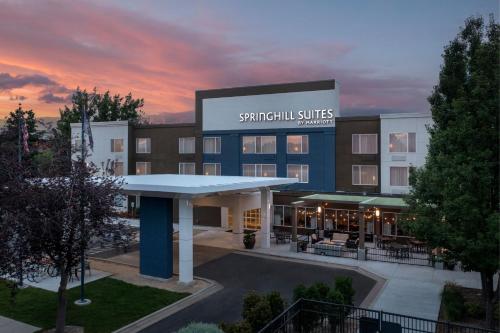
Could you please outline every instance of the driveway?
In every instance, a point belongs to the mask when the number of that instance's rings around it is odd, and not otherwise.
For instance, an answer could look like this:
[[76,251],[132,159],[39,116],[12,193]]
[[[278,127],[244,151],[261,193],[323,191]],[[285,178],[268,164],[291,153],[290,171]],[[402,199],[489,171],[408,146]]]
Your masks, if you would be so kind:
[[205,322],[209,323],[232,322],[240,320],[243,300],[244,295],[250,291],[255,291],[262,293],[273,291],[278,291],[290,304],[293,294],[293,289],[299,284],[309,285],[316,282],[323,282],[332,284],[336,276],[350,276],[353,280],[353,286],[356,291],[355,304],[359,305],[374,286],[375,281],[354,271],[316,265],[312,265],[271,258],[234,253],[229,253],[221,256],[222,250],[215,248],[203,247],[203,251],[194,251],[209,256],[210,251],[216,252],[220,257],[204,263],[195,268],[194,273],[198,276],[214,280],[221,284],[224,288],[220,291],[196,303],[149,327],[141,332],[174,332],[191,322]]

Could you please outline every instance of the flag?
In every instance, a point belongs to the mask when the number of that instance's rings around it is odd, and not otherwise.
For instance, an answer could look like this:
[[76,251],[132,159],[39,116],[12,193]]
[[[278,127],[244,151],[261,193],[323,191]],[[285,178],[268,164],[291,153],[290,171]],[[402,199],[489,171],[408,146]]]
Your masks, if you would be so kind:
[[84,107],[83,110],[83,131],[84,131],[82,135],[88,134],[89,141],[90,149],[93,150],[93,140],[90,123],[86,109],[86,107]]
[[23,148],[25,153],[30,153],[28,143],[29,135],[26,123],[23,116],[22,116],[21,121],[22,138],[23,144]]

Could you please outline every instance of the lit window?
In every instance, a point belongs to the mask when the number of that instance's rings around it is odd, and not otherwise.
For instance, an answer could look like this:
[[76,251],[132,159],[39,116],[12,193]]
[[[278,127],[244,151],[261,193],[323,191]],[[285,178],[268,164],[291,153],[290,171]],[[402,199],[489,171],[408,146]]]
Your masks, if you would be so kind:
[[221,164],[219,163],[204,163],[203,166],[203,174],[206,175],[213,175],[220,176],[221,174]]
[[136,175],[146,175],[151,174],[151,162],[136,162]]
[[206,154],[220,154],[221,152],[221,138],[219,137],[205,137],[203,143],[203,152]]
[[411,152],[416,152],[416,133],[389,133],[389,151],[392,152],[402,153]]
[[367,185],[371,186],[378,185],[378,167],[374,165],[352,165],[352,185]]
[[377,140],[377,134],[352,134],[352,154],[377,154],[378,152],[377,145],[378,147]]
[[179,138],[179,154],[194,154],[195,152],[195,137],[183,137]]
[[149,138],[136,138],[136,153],[151,153],[151,139]]
[[287,153],[290,154],[308,154],[309,152],[309,148],[308,135],[288,135],[287,138]]
[[243,164],[242,167],[242,172],[243,176],[256,177],[276,177],[276,165],[274,164]]
[[113,168],[113,174],[116,176],[123,176],[124,174],[124,166],[123,162],[119,161],[114,161]]
[[111,152],[123,152],[124,146],[124,140],[122,139],[111,139]]
[[242,140],[243,142],[242,146],[242,150],[244,154],[276,154],[276,136],[243,136]]
[[390,167],[390,186],[408,186],[409,184],[408,180],[409,174],[409,168],[407,167]]
[[290,178],[298,178],[300,183],[308,183],[309,179],[309,165],[304,165],[291,164],[287,165],[287,177]]
[[179,164],[179,174],[190,175],[195,175],[195,163],[186,163],[182,162],[180,163]]

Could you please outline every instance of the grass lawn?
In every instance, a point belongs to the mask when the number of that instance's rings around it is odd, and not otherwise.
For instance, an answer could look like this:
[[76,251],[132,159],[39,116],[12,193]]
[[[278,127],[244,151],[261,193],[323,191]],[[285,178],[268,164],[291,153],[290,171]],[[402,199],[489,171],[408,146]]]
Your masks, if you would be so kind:
[[[132,285],[112,278],[104,278],[85,285],[86,295],[93,302],[87,306],[77,306],[72,303],[79,298],[79,287],[68,290],[68,302],[66,324],[84,326],[86,333],[110,332],[189,295],[185,293],[177,293],[155,288]],[[57,300],[57,294],[46,290],[30,287],[20,290],[16,296],[14,305],[11,301],[10,291],[5,282],[0,280],[0,314],[45,329],[55,327]]]

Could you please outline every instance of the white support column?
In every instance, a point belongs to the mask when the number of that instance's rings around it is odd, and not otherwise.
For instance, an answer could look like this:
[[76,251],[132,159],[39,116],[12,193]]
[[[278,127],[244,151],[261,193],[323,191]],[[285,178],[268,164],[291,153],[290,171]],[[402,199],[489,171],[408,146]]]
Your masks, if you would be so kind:
[[191,200],[187,199],[178,199],[179,207],[179,282],[186,284],[193,282],[193,206]]
[[232,208],[232,221],[233,219],[232,232],[235,234],[242,234],[244,230],[243,221],[243,211],[241,203],[241,199],[239,195],[234,196],[234,202]]
[[270,244],[271,218],[271,208],[273,200],[272,199],[272,193],[269,188],[261,189],[261,248],[270,248]]
[[225,229],[228,229],[228,208],[226,207],[220,207],[221,219],[221,227]]

